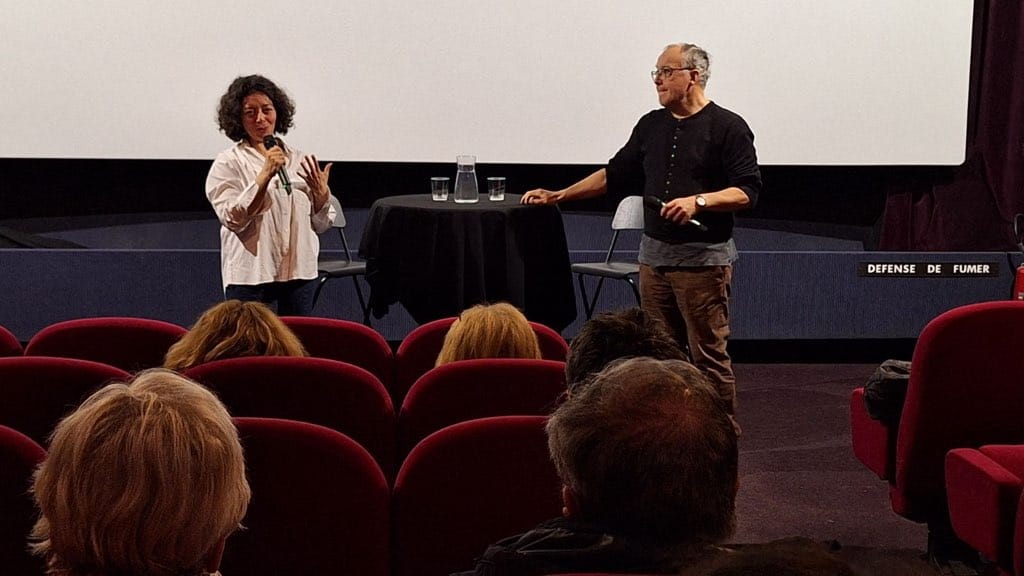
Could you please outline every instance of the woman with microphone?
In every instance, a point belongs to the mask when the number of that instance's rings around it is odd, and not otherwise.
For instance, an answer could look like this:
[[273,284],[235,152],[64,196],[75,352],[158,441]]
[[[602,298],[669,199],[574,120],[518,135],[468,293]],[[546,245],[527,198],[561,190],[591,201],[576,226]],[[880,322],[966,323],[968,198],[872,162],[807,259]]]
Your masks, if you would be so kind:
[[286,134],[293,123],[295,104],[282,89],[263,76],[251,75],[236,78],[221,98],[218,108],[218,126],[234,144],[216,157],[207,177],[206,194],[220,221],[222,278],[226,299],[276,303],[278,315],[311,315],[318,270],[319,234],[329,229],[336,215],[329,202],[330,190],[328,185],[331,163],[321,168],[314,155],[305,156],[275,135]]

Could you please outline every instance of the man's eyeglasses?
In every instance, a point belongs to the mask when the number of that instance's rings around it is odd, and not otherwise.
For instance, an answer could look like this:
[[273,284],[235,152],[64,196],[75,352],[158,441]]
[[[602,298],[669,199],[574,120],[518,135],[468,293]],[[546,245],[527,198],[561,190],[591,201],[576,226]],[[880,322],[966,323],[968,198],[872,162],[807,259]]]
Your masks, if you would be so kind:
[[656,80],[660,76],[666,79],[671,78],[674,72],[678,71],[693,70],[695,68],[687,67],[674,68],[672,67],[662,67],[653,70],[652,69],[650,73],[652,80]]

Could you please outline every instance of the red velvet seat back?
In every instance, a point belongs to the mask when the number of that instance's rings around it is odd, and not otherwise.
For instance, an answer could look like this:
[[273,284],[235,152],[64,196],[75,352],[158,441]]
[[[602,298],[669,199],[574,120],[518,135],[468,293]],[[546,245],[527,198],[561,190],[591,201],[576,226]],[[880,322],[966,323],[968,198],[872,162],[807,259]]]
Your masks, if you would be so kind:
[[472,568],[474,560],[493,542],[529,529],[544,520],[558,516],[561,510],[560,482],[548,455],[544,416],[506,416],[462,422],[436,432],[417,445],[403,463],[395,483],[392,497],[394,576],[445,576],[453,572]]
[[504,359],[467,360],[454,362],[432,369],[417,380],[406,396],[399,414],[399,455],[404,455],[418,442],[428,435],[449,425],[478,418],[508,415],[547,415],[552,412],[566,391],[564,363],[550,360]]
[[544,359],[565,362],[569,351],[569,347],[567,343],[560,333],[545,325],[530,320],[530,324],[537,336],[542,358]]
[[389,576],[389,494],[385,477],[370,454],[352,439],[334,430],[302,422],[257,418],[235,418],[244,449],[252,499],[241,530],[228,539],[221,570],[225,574],[259,576],[302,574],[348,576]]
[[132,372],[143,369],[162,366],[167,350],[187,332],[185,328],[171,323],[151,319],[124,317],[99,317],[78,319],[61,322],[46,327],[31,338],[25,349],[25,355],[76,358],[100,362]]
[[196,366],[186,371],[185,375],[207,386],[217,394],[232,415],[289,419],[321,425],[346,434],[366,448],[386,473],[393,469],[395,434],[395,414],[389,395],[377,378],[362,368],[335,360],[307,357],[267,357],[259,356],[220,360]]
[[44,563],[38,558],[31,556],[27,550],[29,533],[35,521],[36,513],[33,500],[29,492],[34,469],[45,457],[45,450],[30,438],[13,429],[0,425],[0,513],[0,566],[5,574],[43,574]]
[[[410,332],[400,344],[395,356],[395,381],[392,390],[392,396],[396,404],[400,405],[408,391],[418,378],[434,367],[448,331],[456,317],[435,320],[419,326]],[[565,361],[569,350],[568,345],[558,332],[544,325],[530,321],[531,326],[537,335],[542,358],[548,360]]]
[[978,448],[960,448],[952,450],[947,454],[945,462],[947,496],[951,525],[958,538],[1006,570],[1013,570],[1013,529],[1024,482],[1024,446],[995,445]]
[[859,386],[851,393],[850,404],[852,447],[855,455],[867,468],[876,473],[880,479],[888,481],[894,477],[895,451],[897,428],[889,427],[878,420],[874,420],[866,410],[864,388]]
[[0,325],[0,357],[17,356],[21,356],[23,353],[23,349],[20,342],[15,335],[5,328]]
[[47,445],[49,435],[60,419],[75,408],[90,394],[112,380],[126,382],[132,377],[128,372],[105,364],[85,360],[39,356],[0,358],[0,425],[6,425],[25,434],[41,445]]
[[452,317],[440,319],[423,324],[409,332],[399,345],[395,357],[395,379],[392,389],[392,396],[397,405],[401,405],[408,391],[418,378],[434,367],[446,335],[456,318]]
[[1013,533],[1013,574],[1016,576],[1024,576],[1024,493],[1022,493],[1021,498],[1018,504]]
[[895,482],[891,489],[892,508],[904,517],[924,522],[945,511],[944,458],[950,449],[995,444],[1024,443],[1024,358],[1024,301],[995,301],[959,307],[937,317],[922,330],[914,351],[909,385],[896,439]]
[[369,327],[359,323],[339,319],[310,317],[286,317],[280,318],[300,339],[310,356],[337,360],[356,365],[374,374],[386,388],[390,387],[394,377],[394,360],[392,351],[388,343],[381,334]]

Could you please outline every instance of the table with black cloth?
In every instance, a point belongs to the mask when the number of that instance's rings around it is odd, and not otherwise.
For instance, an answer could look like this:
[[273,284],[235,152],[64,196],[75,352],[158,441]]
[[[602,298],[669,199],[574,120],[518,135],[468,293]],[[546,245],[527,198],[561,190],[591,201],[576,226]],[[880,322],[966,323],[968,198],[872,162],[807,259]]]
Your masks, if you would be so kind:
[[433,201],[428,193],[379,198],[371,207],[358,254],[367,261],[367,280],[371,288],[370,304],[376,318],[383,317],[390,305],[400,302],[418,323],[459,315],[465,309],[479,303],[506,301],[521,309],[529,319],[561,331],[576,318],[576,304],[566,240],[560,210],[554,206],[520,205],[520,195],[507,194],[503,201],[490,201],[484,194],[478,203],[456,204],[451,197],[445,202]]

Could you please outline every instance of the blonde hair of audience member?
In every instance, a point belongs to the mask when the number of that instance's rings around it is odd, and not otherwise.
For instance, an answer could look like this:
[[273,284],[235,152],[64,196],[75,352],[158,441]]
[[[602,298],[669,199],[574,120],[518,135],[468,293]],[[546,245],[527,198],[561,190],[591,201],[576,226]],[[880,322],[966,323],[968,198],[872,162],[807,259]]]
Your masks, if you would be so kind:
[[251,356],[308,356],[300,340],[280,319],[272,310],[262,303],[251,301],[227,300],[216,305],[204,312],[187,334],[170,348],[165,357],[164,368],[181,371],[203,363],[221,359]]
[[47,457],[35,475],[33,493],[41,515],[32,532],[34,552],[47,560],[47,574],[63,576],[96,576],[106,574],[127,574],[155,576],[182,576],[217,572],[226,538],[239,526],[251,497],[238,433],[224,405],[206,388],[170,370],[155,369],[142,372],[129,383],[112,383],[98,391],[58,424],[52,435]]
[[484,358],[514,358],[541,359],[541,354],[538,339],[527,319],[518,309],[507,303],[487,304],[477,305],[465,310],[449,329],[435,365],[438,366],[460,360]]

